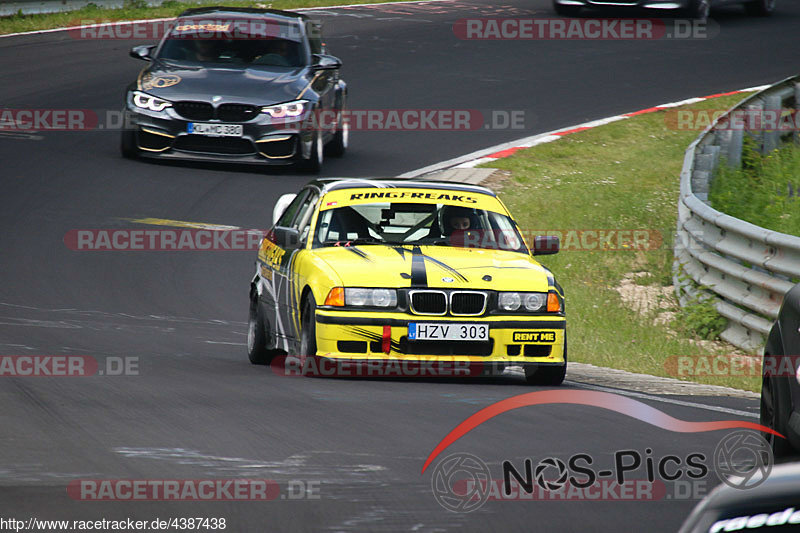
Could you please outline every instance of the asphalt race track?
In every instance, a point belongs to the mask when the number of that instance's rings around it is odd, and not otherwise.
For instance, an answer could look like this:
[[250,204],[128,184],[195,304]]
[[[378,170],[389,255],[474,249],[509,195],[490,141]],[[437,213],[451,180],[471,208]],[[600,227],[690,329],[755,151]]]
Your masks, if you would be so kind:
[[[127,220],[147,217],[266,229],[277,196],[294,191],[310,177],[291,172],[130,161],[119,157],[117,132],[40,132],[29,134],[0,133],[0,355],[86,355],[98,359],[137,358],[138,376],[0,378],[0,517],[61,519],[225,517],[228,531],[675,531],[697,500],[665,497],[657,501],[490,501],[472,514],[452,513],[438,504],[431,491],[431,469],[420,474],[429,452],[463,419],[495,401],[534,390],[515,376],[476,381],[287,378],[248,363],[244,344],[248,282],[256,253],[250,251],[168,252],[75,252],[63,244],[69,230],[143,227]],[[800,5],[784,0],[772,19],[749,18],[737,6],[711,14],[720,29],[713,39],[638,41],[467,41],[456,39],[451,26],[460,18],[482,16],[554,16],[546,0],[508,0],[491,8],[476,0],[432,4],[328,10],[315,14],[326,22],[329,50],[343,60],[351,108],[525,110],[526,129],[464,132],[353,132],[351,150],[342,160],[326,160],[325,176],[392,176],[499,143],[569,125],[667,102],[769,83],[797,73]],[[487,462],[495,479],[501,479],[503,459],[521,467],[523,460],[589,452],[600,466],[611,467],[615,450],[652,450],[652,456],[711,454],[722,433],[674,433],[613,412],[587,406],[553,405],[518,409],[487,422],[444,451],[470,453]],[[64,33],[0,39],[0,106],[8,108],[119,110],[124,88],[143,66],[126,54],[137,41],[77,40]],[[235,479],[270,479],[279,483],[281,495],[268,502],[92,502],[72,499],[65,490],[70,481],[82,479]],[[758,413],[757,400],[714,397],[677,398],[712,406],[707,409],[649,399],[641,400],[681,420],[758,420],[713,409]],[[563,389],[587,388],[568,380]],[[711,473],[706,485],[719,482]]]

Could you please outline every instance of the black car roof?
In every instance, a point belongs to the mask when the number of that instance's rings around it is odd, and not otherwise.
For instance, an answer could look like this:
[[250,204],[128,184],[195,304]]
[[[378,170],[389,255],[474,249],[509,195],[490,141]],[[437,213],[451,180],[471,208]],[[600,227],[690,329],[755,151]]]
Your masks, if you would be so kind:
[[425,189],[452,190],[482,194],[497,197],[493,191],[485,187],[454,182],[431,180],[401,179],[355,178],[319,178],[308,183],[319,188],[324,193],[335,190],[355,188],[388,188],[409,187]]
[[237,7],[212,6],[212,7],[191,8],[182,12],[178,17],[201,16],[207,15],[234,16],[248,15],[251,17],[255,15],[261,18],[274,19],[292,19],[292,21],[303,20],[312,20],[305,14],[288,11],[271,9]]

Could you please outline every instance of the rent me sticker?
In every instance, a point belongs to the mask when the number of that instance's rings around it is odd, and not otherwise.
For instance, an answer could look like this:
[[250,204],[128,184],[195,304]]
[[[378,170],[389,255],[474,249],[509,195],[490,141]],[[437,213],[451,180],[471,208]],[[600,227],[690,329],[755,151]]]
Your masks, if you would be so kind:
[[555,331],[538,331],[534,332],[513,332],[513,342],[544,343],[548,343],[555,342],[556,338],[556,334]]

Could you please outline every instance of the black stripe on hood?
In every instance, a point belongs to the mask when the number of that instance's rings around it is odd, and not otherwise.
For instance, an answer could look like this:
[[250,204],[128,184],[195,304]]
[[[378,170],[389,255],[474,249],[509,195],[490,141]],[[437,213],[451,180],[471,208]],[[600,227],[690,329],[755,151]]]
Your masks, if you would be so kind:
[[411,287],[428,287],[427,275],[425,263],[425,256],[422,252],[419,246],[415,245],[412,250],[411,275]]

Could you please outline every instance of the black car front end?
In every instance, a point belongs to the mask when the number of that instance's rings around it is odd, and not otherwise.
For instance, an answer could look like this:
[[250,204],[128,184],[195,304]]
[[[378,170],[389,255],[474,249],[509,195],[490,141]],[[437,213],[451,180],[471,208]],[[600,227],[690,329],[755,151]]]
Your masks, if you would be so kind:
[[295,118],[275,120],[265,108],[274,110],[275,106],[260,106],[253,103],[231,101],[228,97],[216,102],[197,100],[180,100],[172,102],[155,97],[143,91],[133,90],[128,92],[126,106],[126,131],[141,156],[183,160],[228,161],[249,164],[289,164],[300,158],[307,158],[315,133],[312,123],[306,120],[311,113],[311,103],[305,99],[282,105],[297,112],[302,108]]
[[326,56],[315,24],[304,15],[271,10],[212,8],[188,11],[178,18],[158,46],[137,46],[130,51],[132,56],[150,63],[127,89],[125,97],[125,128],[122,134],[122,151],[125,156],[270,165],[284,165],[312,160],[334,136],[342,119],[346,85],[339,77],[340,62],[331,56]]

